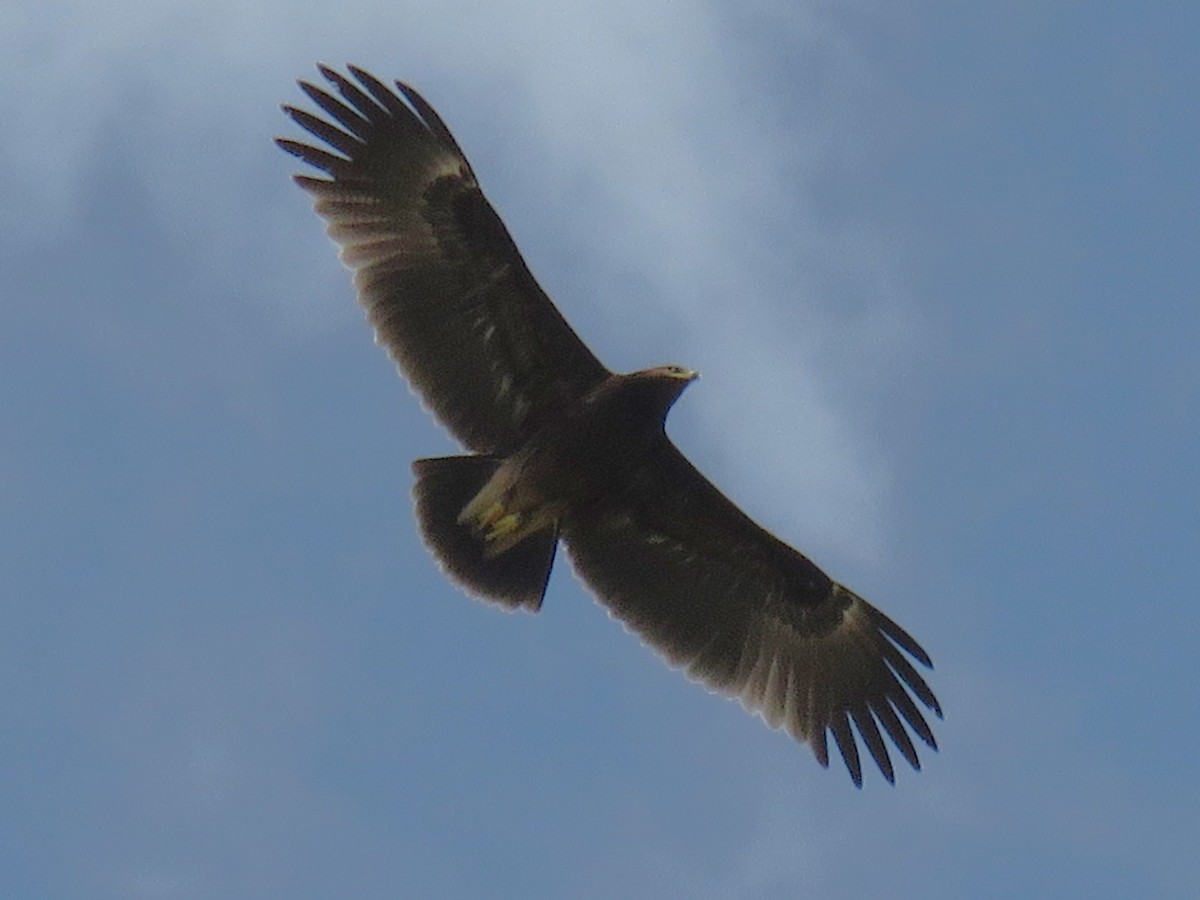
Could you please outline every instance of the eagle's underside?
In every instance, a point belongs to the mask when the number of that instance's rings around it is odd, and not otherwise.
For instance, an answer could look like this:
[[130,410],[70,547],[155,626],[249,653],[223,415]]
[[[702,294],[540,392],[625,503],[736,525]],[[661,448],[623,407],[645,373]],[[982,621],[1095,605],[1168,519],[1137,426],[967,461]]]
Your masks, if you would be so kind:
[[321,66],[334,93],[301,81],[301,88],[327,119],[290,106],[284,110],[318,142],[314,145],[280,138],[278,144],[322,174],[297,176],[340,248],[375,333],[423,401],[471,455],[416,461],[414,497],[422,535],[448,575],[472,594],[512,608],[539,609],[560,539],[579,576],[609,612],[690,677],[744,705],[810,746],[822,766],[828,764],[827,735],[831,733],[854,781],[861,786],[861,765],[855,731],[888,782],[895,778],[886,737],[915,770],[921,766],[910,732],[936,750],[936,741],[917,702],[941,718],[940,705],[910,660],[931,668],[929,656],[899,625],[748,518],[688,462],[664,433],[666,413],[696,373],[671,365],[619,376],[602,365],[573,331],[532,276],[502,222],[480,190],[473,171],[442,120],[417,92],[398,81],[393,89],[352,65],[348,77]]

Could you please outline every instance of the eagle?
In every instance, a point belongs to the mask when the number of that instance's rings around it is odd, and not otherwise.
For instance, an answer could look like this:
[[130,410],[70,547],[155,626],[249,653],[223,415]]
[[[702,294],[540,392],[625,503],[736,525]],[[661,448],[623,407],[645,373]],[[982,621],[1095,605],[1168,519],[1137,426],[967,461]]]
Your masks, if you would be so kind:
[[901,626],[745,515],[694,467],[665,433],[665,415],[698,373],[674,364],[621,375],[606,368],[576,334],[535,279],[446,124],[418,91],[398,80],[392,89],[363,69],[318,67],[328,88],[300,80],[299,87],[325,117],[287,104],[282,110],[317,143],[278,138],[276,144],[320,173],[295,175],[337,244],[376,336],[430,411],[469,453],[414,461],[416,518],[423,539],[447,575],[471,596],[512,609],[539,610],[560,542],[579,576],[609,612],[687,676],[727,696],[809,746],[820,764],[828,768],[830,733],[856,787],[863,783],[859,739],[889,783],[896,779],[886,737],[914,769],[921,769],[912,734],[936,751],[936,740],[918,703],[942,718],[940,704],[913,662],[932,669],[931,657]]

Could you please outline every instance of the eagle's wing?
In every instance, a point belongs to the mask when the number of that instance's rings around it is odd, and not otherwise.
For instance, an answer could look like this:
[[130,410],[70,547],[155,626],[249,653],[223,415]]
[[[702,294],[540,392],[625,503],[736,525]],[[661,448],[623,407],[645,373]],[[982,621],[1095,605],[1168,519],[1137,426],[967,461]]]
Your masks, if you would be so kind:
[[287,114],[329,149],[280,138],[277,142],[285,150],[327,174],[328,178],[296,176],[296,181],[315,198],[315,210],[326,220],[329,234],[341,247],[341,258],[353,271],[358,295],[381,342],[434,413],[469,450],[482,453],[507,453],[519,446],[539,424],[609,375],[570,327],[531,275],[499,216],[485,198],[464,155],[438,115],[414,89],[396,82],[402,98],[365,71],[349,67],[357,84],[327,67],[319,68],[340,97],[305,82],[300,86],[328,119],[285,105]]
[[936,750],[935,739],[913,697],[941,717],[936,697],[904,654],[929,667],[930,657],[902,628],[850,590],[832,581],[813,563],[754,523],[694,468],[664,435],[646,461],[633,471],[626,482],[595,505],[569,512],[561,531],[577,571],[614,615],[691,677],[757,711],[772,727],[784,727],[798,740],[808,742],[821,765],[828,766],[827,731],[831,732],[855,783],[861,785],[861,765],[851,721],[888,782],[895,777],[882,729],[914,768],[921,766],[906,727]]

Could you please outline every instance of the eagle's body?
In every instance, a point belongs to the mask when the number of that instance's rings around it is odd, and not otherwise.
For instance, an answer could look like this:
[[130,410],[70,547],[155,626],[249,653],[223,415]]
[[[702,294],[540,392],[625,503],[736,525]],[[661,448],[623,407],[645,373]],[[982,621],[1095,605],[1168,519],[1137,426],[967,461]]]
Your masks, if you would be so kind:
[[822,765],[828,762],[826,734],[831,731],[855,782],[861,785],[861,765],[851,722],[888,781],[895,779],[883,732],[915,769],[920,765],[908,728],[933,748],[937,744],[913,697],[940,716],[936,698],[904,654],[929,667],[929,657],[902,628],[747,517],[686,461],[663,430],[667,412],[696,373],[672,365],[624,375],[610,373],[591,353],[538,286],[444,123],[418,93],[397,82],[398,95],[362,69],[349,68],[355,82],[322,66],[341,99],[302,81],[303,90],[337,125],[290,106],[284,110],[336,153],[281,138],[280,145],[330,177],[297,176],[339,245],[376,333],[425,402],[472,455],[414,462],[416,512],[424,537],[448,574],[474,595],[515,608],[539,609],[558,543],[564,542],[579,574],[614,615],[689,675],[730,696],[811,746]]
[[607,378],[554,421],[548,423],[502,463],[473,500],[460,512],[458,523],[471,525],[486,540],[488,556],[498,555],[539,530],[555,527],[571,510],[588,507],[624,489],[640,463],[650,454],[655,443],[664,439],[665,414],[695,373],[667,367]]

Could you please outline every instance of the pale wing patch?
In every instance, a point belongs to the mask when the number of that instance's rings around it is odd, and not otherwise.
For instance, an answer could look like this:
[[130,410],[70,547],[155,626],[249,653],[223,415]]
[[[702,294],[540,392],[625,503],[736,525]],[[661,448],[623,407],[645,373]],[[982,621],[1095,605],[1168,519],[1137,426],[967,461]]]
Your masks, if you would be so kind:
[[[347,266],[357,272],[404,252],[420,257],[433,257],[439,249],[433,228],[414,207],[398,207],[377,194],[334,181],[303,176],[297,179],[301,186],[315,198],[314,209],[327,223],[326,232],[341,247],[340,257]],[[441,151],[424,165],[403,173],[404,181],[413,186],[428,185],[444,177],[461,180],[467,190],[475,187],[474,179],[457,158]]]
[[[927,689],[916,674],[900,670],[885,653],[881,659],[880,643],[887,640],[873,619],[870,605],[838,584],[835,589],[852,597],[837,628],[820,636],[806,635],[782,619],[766,615],[755,619],[747,630],[741,657],[730,681],[712,677],[699,653],[687,668],[687,675],[710,688],[739,700],[746,709],[759,715],[770,727],[784,729],[798,741],[810,743],[822,764],[827,764],[826,731],[832,732],[856,783],[861,783],[861,765],[850,728],[850,721],[888,781],[894,781],[894,772],[880,725],[915,769],[920,763],[900,718],[936,750],[932,735],[897,676],[918,681],[912,690],[921,700]],[[930,706],[940,716],[935,700]]]

